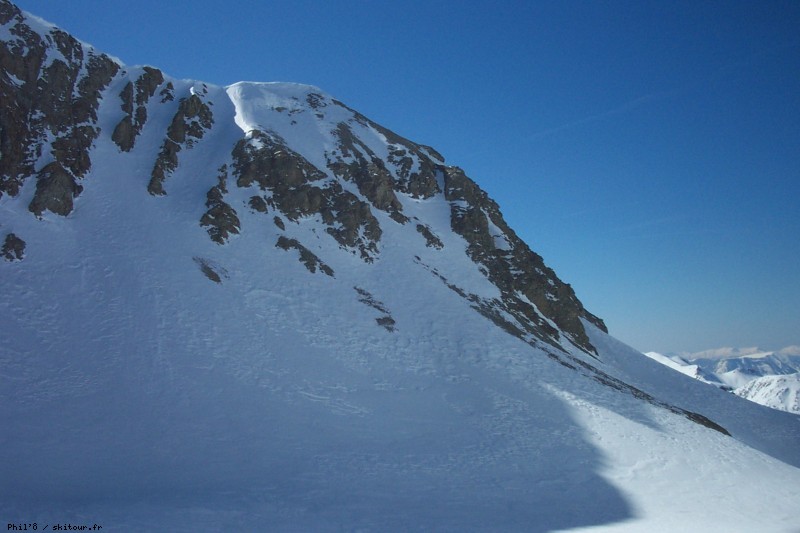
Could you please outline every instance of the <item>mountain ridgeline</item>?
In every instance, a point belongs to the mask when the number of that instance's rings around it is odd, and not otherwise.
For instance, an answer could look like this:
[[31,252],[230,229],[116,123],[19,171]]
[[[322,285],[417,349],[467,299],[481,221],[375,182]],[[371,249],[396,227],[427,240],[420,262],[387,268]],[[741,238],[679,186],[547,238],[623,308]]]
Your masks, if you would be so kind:
[[[499,292],[492,298],[469,293],[419,258],[416,268],[426,268],[500,327],[525,341],[562,353],[565,342],[596,356],[581,320],[585,320],[605,331],[603,322],[584,308],[569,285],[561,281],[506,223],[497,204],[458,167],[446,165],[443,157],[431,148],[403,138],[312,87],[292,84],[237,84],[226,89],[198,83],[173,80],[154,67],[128,68],[54,27],[35,28],[11,2],[1,0],[0,11],[3,39],[0,45],[0,95],[4,104],[0,110],[0,195],[25,204],[32,217],[70,217],[94,181],[115,179],[92,171],[98,139],[110,139],[117,148],[120,166],[150,160],[141,172],[142,184],[157,203],[161,196],[186,193],[171,190],[171,177],[181,166],[184,155],[198,148],[202,140],[219,130],[206,163],[208,175],[194,185],[199,186],[213,176],[214,184],[197,197],[202,213],[195,222],[215,242],[223,246],[236,235],[250,230],[239,215],[244,208],[264,214],[259,223],[282,226],[311,218],[322,223],[328,238],[366,263],[381,261],[387,223],[402,226],[435,251],[446,245],[427,222],[407,213],[406,204],[444,198],[449,206],[450,230],[464,239],[466,253]],[[23,262],[30,237],[2,222],[4,259]],[[311,243],[285,237],[263,245],[300,251],[301,262],[313,273],[327,260],[314,254]],[[249,198],[245,206],[230,199],[234,188],[247,190]],[[145,131],[162,139],[157,145],[139,146]],[[335,278],[335,272],[328,268],[319,270]],[[102,105],[107,124],[98,117]],[[228,134],[238,125],[238,135]]]

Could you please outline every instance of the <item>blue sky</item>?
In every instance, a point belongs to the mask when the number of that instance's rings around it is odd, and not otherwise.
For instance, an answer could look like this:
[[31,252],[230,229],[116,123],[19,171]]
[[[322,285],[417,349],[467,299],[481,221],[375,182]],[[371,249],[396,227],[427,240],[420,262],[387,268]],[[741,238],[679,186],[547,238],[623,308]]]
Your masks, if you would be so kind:
[[97,0],[19,0],[17,4],[130,64],[153,64],[173,76],[225,85],[238,81],[293,81],[314,84],[378,122],[415,141],[434,146],[450,163],[461,167],[498,201],[508,222],[577,293],[588,309],[605,319],[612,334],[641,350],[693,351],[722,346],[758,346],[772,350],[800,341],[800,1],[668,1],[429,2],[205,0],[189,2]]

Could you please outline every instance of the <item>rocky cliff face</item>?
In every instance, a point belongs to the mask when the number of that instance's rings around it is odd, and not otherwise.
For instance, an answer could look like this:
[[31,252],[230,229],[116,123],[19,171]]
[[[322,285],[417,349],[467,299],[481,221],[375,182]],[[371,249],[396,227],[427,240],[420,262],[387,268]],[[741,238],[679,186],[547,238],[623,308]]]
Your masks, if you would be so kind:
[[[504,221],[499,206],[458,167],[448,165],[437,151],[399,136],[316,89],[304,86],[240,84],[225,89],[173,80],[154,67],[127,68],[58,29],[30,21],[11,2],[0,0],[0,47],[0,95],[4,104],[0,110],[0,197],[17,200],[31,196],[26,208],[36,217],[70,217],[85,188],[94,180],[111,179],[91,172],[98,139],[110,140],[122,158],[149,160],[149,172],[141,182],[153,198],[171,194],[170,181],[186,154],[209,135],[216,136],[207,165],[207,175],[216,175],[216,184],[197,195],[198,227],[220,246],[247,229],[240,215],[242,209],[264,214],[259,223],[279,227],[309,219],[317,220],[341,249],[369,264],[380,260],[388,224],[400,226],[433,251],[442,251],[448,246],[427,221],[406,212],[411,204],[439,201],[448,206],[449,230],[462,238],[466,254],[498,292],[493,297],[479,296],[454,283],[425,260],[417,258],[415,268],[425,268],[470,302],[473,308],[519,339],[562,352],[568,344],[592,355],[596,352],[584,330],[583,319],[605,331],[604,322],[584,309],[571,287],[561,281]],[[302,263],[310,270],[336,276],[324,260],[313,253],[314,244],[283,235],[270,245],[299,252]],[[21,236],[14,235],[4,248],[5,258],[22,259]],[[144,134],[160,140],[157,150],[139,144]],[[247,193],[247,205],[238,202],[239,190]]]
[[0,5],[0,23],[3,27],[4,38],[0,44],[0,65],[2,72],[0,91],[3,107],[0,117],[0,195],[16,196],[29,177],[36,176],[36,193],[29,209],[38,216],[45,210],[66,216],[72,209],[72,200],[82,192],[77,182],[91,169],[90,147],[100,132],[96,125],[98,104],[102,92],[121,67],[105,55],[86,48],[68,34],[54,27],[44,34],[37,32],[26,22],[18,8],[9,2],[3,1]]

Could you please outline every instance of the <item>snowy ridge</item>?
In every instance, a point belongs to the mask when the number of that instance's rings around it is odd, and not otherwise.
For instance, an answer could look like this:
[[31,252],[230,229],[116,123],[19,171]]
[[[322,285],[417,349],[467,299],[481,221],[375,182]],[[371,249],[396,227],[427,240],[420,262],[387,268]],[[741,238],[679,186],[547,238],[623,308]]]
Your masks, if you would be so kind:
[[[0,0],[3,109],[0,118],[11,142],[0,160],[0,242],[5,238],[0,270],[0,428],[0,516],[8,522],[96,522],[108,530],[279,530],[596,531],[797,530],[800,483],[800,429],[795,416],[761,407],[663,368],[606,334],[602,321],[584,309],[573,292],[505,225],[497,205],[473,182],[433,150],[400,137],[315,88],[297,84],[238,83],[226,88],[169,77],[153,67],[129,67],[109,61],[85,71],[68,61],[55,69],[27,73],[4,37],[30,27],[31,61],[50,53],[38,27],[6,0]],[[68,122],[62,109],[85,109],[91,133]],[[40,79],[64,90],[54,102],[34,90]],[[15,112],[43,117],[14,128]]]

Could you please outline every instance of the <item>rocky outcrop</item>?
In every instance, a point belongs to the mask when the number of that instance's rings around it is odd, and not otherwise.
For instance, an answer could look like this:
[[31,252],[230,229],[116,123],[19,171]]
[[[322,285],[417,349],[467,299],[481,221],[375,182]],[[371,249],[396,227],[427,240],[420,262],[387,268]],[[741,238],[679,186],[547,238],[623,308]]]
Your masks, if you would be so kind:
[[[249,187],[255,183],[263,190],[277,191],[280,197],[286,196],[291,189],[296,190],[310,183],[326,179],[325,174],[312,165],[301,156],[286,146],[285,142],[276,135],[258,131],[252,131],[249,139],[241,139],[233,150],[234,165],[238,187]],[[299,216],[308,214],[313,210],[309,204],[295,206],[294,210],[290,209],[286,214]]]
[[394,332],[396,323],[389,311],[383,303],[375,299],[373,295],[364,289],[357,286],[352,287],[359,295],[358,300],[368,306],[378,311],[382,316],[377,317],[375,320],[378,325],[384,327],[387,331]]
[[310,272],[314,273],[318,270],[327,275],[333,277],[335,272],[313,253],[295,239],[280,236],[276,244],[277,247],[287,251],[293,249],[299,252],[299,259]]
[[[147,103],[164,81],[163,73],[159,70],[151,67],[143,67],[143,73],[133,82],[128,82],[119,95],[122,102],[121,107],[125,115],[115,128],[111,139],[119,146],[122,151],[128,152],[133,148],[136,138],[140,133],[147,119]],[[169,90],[165,87],[164,91]]]
[[227,240],[230,234],[238,234],[240,230],[240,221],[235,210],[229,204],[224,201],[224,194],[227,193],[227,165],[219,168],[218,183],[208,191],[206,205],[208,209],[201,218],[200,225],[206,227],[211,239],[219,244],[224,244]]
[[248,203],[251,208],[256,211],[262,213],[266,213],[268,209],[268,205],[266,201],[263,197],[255,195],[250,198]]
[[193,260],[203,274],[205,276],[210,280],[216,283],[222,283],[223,279],[230,279],[227,270],[212,260],[200,257],[194,257]]
[[421,234],[425,238],[426,242],[426,246],[438,249],[442,249],[444,246],[442,242],[431,230],[428,226],[424,224],[418,223],[416,227],[417,232]]
[[217,177],[218,183],[211,188],[206,195],[206,205],[208,209],[200,219],[200,225],[206,228],[211,239],[218,244],[225,244],[230,234],[238,234],[241,223],[235,209],[225,202],[224,196],[227,191],[228,167],[224,164],[220,169]]
[[580,320],[584,318],[606,332],[605,324],[601,320],[585,310],[569,285],[562,282],[550,268],[546,267],[541,257],[530,249],[505,222],[496,203],[457,167],[448,167],[445,171],[445,197],[451,204],[451,228],[468,242],[467,252],[473,260],[484,267],[486,275],[502,292],[502,309],[518,319],[520,323],[535,323],[537,336],[555,345],[559,345],[559,330],[576,345],[589,352],[595,353]]
[[82,192],[83,187],[77,183],[75,178],[57,161],[46,165],[38,174],[35,195],[28,209],[38,217],[42,216],[43,212],[47,210],[59,215],[66,216],[73,210],[73,200]]
[[[385,138],[388,144],[389,154],[386,163],[392,166],[397,178],[394,182],[393,189],[397,192],[405,194],[417,199],[428,199],[441,192],[436,177],[445,159],[437,152],[426,146],[414,143],[404,138],[374,122],[334,98],[331,102],[348,110],[353,114],[353,120],[357,123],[376,132]],[[351,148],[356,146],[354,142],[345,147]],[[372,151],[366,151],[367,155]]]
[[23,240],[13,233],[6,234],[6,236],[0,253],[6,261],[21,261],[24,257],[26,244],[24,240]]
[[328,166],[337,177],[355,183],[360,191],[376,208],[388,212],[393,219],[400,223],[405,223],[408,219],[402,213],[402,205],[397,198],[394,191],[395,185],[394,179],[382,160],[367,146],[356,137],[346,123],[340,123],[335,131],[337,137],[340,154],[334,161],[329,161]]
[[318,216],[327,227],[326,231],[343,247],[351,249],[359,254],[367,263],[373,260],[382,231],[368,204],[344,189],[339,182],[328,180],[326,175],[298,154],[287,147],[284,141],[273,134],[255,131],[250,133],[250,138],[239,141],[233,151],[234,173],[237,178],[237,185],[244,188],[258,185],[261,189],[270,191],[272,204],[289,220],[296,221],[301,217]]
[[19,8],[8,2],[0,0],[0,24],[10,26],[9,31],[15,39],[0,42],[0,117],[0,197],[4,194],[16,196],[26,178],[34,173],[34,163],[41,154],[41,146],[38,141],[42,132],[30,119],[36,104],[36,82],[46,54],[46,43],[24,23]]
[[166,194],[163,184],[166,179],[178,167],[178,154],[184,147],[192,148],[195,142],[201,139],[204,135],[205,130],[210,129],[213,124],[213,115],[208,105],[196,94],[192,94],[187,98],[182,99],[168,129],[167,134],[153,168],[148,186],[148,191],[151,195],[158,196]]
[[89,151],[99,132],[96,122],[101,90],[106,87],[119,70],[119,66],[105,55],[86,48],[68,34],[58,29],[51,29],[46,35],[39,35],[28,26],[17,7],[6,1],[0,1],[0,23],[7,26],[11,39],[0,43],[0,118],[0,197],[4,194],[16,196],[25,180],[35,173],[35,162],[49,151],[59,164],[77,178],[84,176],[91,167]]

